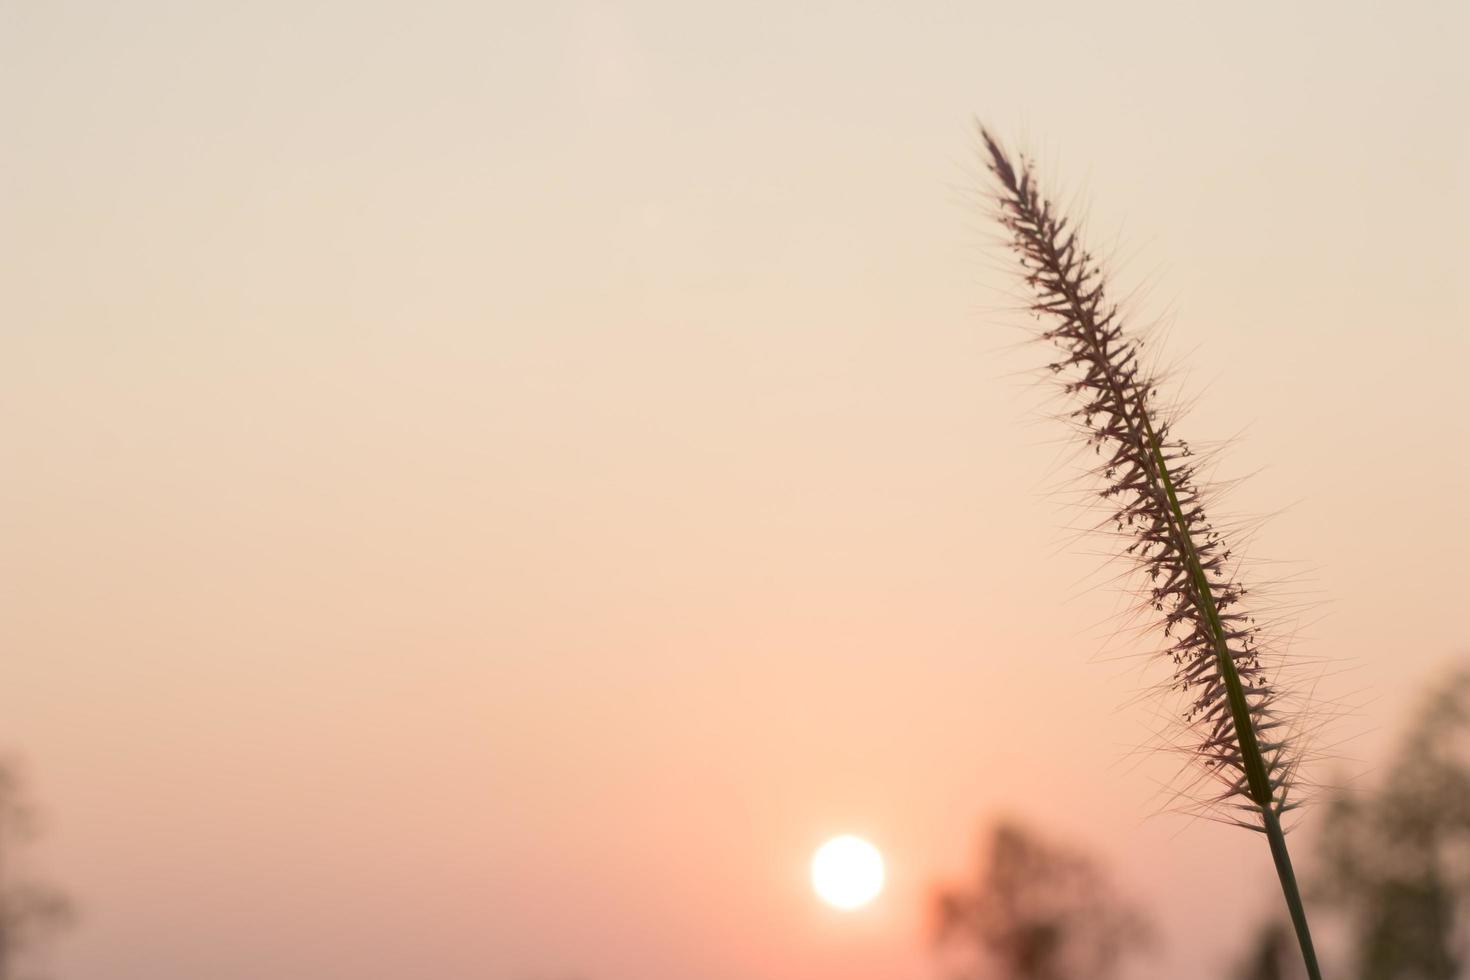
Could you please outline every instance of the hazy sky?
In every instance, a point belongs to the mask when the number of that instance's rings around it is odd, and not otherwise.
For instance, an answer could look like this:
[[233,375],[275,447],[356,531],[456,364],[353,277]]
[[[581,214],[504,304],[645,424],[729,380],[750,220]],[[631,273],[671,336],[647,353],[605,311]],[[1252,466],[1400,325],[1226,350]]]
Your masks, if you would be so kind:
[[[19,754],[50,819],[35,865],[77,895],[84,920],[53,957],[67,980],[560,980],[920,980],[931,976],[922,908],[931,885],[965,871],[981,820],[1008,813],[1099,853],[1159,919],[1166,945],[1146,976],[1208,975],[1234,952],[1212,923],[1226,905],[1279,903],[1266,849],[1251,835],[1159,812],[1171,758],[1129,759],[1153,717],[1128,699],[1160,675],[1097,656],[1120,604],[1049,490],[1069,475],[1004,305],[1011,282],[979,207],[973,114],[1033,152],[1119,261],[1119,289],[1142,285],[1139,319],[1169,314],[1195,441],[1236,436],[1221,475],[1258,474],[1229,499],[1239,513],[1272,516],[1249,549],[1308,575],[1286,598],[1319,597],[1292,649],[1351,667],[1319,692],[1364,705],[1319,778],[1371,769],[1435,665],[1470,648],[1461,595],[1470,558],[1465,260],[1470,253],[1470,81],[1465,4],[891,4],[81,3],[0,1],[0,743]],[[868,836],[888,855],[891,887],[873,907],[845,915],[818,906],[804,878],[815,845],[844,830]]]

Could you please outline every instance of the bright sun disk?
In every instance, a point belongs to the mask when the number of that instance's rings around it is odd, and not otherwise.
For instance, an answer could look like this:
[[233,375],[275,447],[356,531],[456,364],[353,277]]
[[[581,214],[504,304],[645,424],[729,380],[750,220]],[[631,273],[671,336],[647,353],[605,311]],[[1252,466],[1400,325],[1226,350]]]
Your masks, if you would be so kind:
[[843,909],[856,908],[872,900],[882,889],[885,874],[882,856],[871,843],[851,835],[842,835],[827,841],[815,853],[811,866],[812,884],[819,897],[828,904]]

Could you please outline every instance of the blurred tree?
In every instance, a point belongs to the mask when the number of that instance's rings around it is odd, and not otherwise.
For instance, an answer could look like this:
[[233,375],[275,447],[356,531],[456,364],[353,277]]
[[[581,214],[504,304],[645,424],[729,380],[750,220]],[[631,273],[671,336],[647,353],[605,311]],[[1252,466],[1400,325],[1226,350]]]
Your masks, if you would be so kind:
[[1462,667],[1430,696],[1374,792],[1341,791],[1326,807],[1321,846],[1322,871],[1312,894],[1321,905],[1341,909],[1350,918],[1358,980],[1450,980],[1461,975],[1467,951],[1467,919],[1470,915],[1470,682],[1470,667]]
[[938,945],[961,956],[957,977],[967,980],[1104,980],[1114,976],[1121,962],[1147,944],[1149,929],[1140,914],[1116,897],[1100,867],[1083,855],[1041,841],[1014,823],[999,823],[992,831],[972,887],[940,893],[937,904]]
[[73,907],[67,896],[52,887],[24,879],[15,879],[13,873],[15,848],[34,838],[38,830],[33,808],[25,801],[20,782],[12,765],[0,760],[0,980],[21,980],[19,956],[36,943],[70,924],[73,919]]
[[1301,980],[1306,977],[1302,957],[1290,924],[1284,920],[1270,920],[1260,927],[1255,935],[1252,947],[1245,958],[1232,975],[1232,980]]

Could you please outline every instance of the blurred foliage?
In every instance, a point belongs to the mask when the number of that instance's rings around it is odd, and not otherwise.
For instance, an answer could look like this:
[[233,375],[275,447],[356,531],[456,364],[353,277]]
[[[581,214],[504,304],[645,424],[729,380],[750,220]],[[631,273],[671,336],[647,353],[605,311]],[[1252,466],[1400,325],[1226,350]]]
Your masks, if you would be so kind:
[[1470,665],[1462,667],[1430,695],[1375,789],[1341,792],[1327,804],[1320,853],[1321,869],[1311,895],[1319,906],[1341,910],[1350,921],[1356,977],[1360,980],[1447,980],[1460,976],[1467,954],[1467,919],[1470,915],[1470,727]]
[[959,958],[957,977],[963,980],[1104,980],[1114,976],[1124,960],[1147,944],[1150,930],[1141,915],[1118,898],[1100,867],[1083,854],[1044,842],[1014,823],[999,823],[991,831],[972,885],[941,892],[937,899],[938,945]]
[[21,973],[21,958],[23,953],[72,923],[75,912],[70,899],[56,888],[14,875],[15,861],[19,848],[36,836],[38,828],[34,810],[25,798],[22,785],[12,765],[0,761],[0,980],[36,980],[38,973]]

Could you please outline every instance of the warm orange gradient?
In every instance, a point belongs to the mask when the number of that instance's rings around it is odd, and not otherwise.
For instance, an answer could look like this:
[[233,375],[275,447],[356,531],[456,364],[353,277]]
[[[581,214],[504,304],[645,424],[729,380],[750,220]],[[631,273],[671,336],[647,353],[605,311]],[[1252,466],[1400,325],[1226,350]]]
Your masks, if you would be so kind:
[[[80,898],[84,924],[55,950],[56,974],[74,980],[490,978],[494,980],[885,980],[931,976],[923,908],[931,884],[966,870],[980,819],[1005,811],[1105,855],[1168,939],[1150,976],[1206,975],[1235,953],[1206,923],[1226,900],[1277,901],[1264,849],[1246,834],[1159,813],[1174,759],[1130,757],[1152,717],[1123,703],[1152,678],[1129,662],[1093,662],[1118,604],[1050,497],[1060,429],[1037,419],[1027,356],[997,316],[1010,275],[977,250],[991,230],[966,196],[978,180],[970,114],[1029,140],[1051,174],[1081,192],[1101,244],[1118,243],[1124,283],[1153,283],[1143,311],[1178,310],[1170,341],[1197,396],[1191,440],[1240,436],[1224,476],[1269,468],[1230,499],[1245,514],[1279,513],[1250,543],[1253,555],[1302,560],[1325,599],[1297,649],[1354,665],[1321,693],[1367,701],[1343,766],[1373,759],[1428,670],[1470,642],[1459,599],[1470,557],[1464,263],[1470,248],[1464,4],[1256,6],[947,4],[860,6],[64,2],[0,6],[0,522],[0,742],[23,751],[51,830],[36,863]],[[872,906],[845,915],[817,903],[805,876],[815,845],[848,830],[881,845],[890,880]]]

